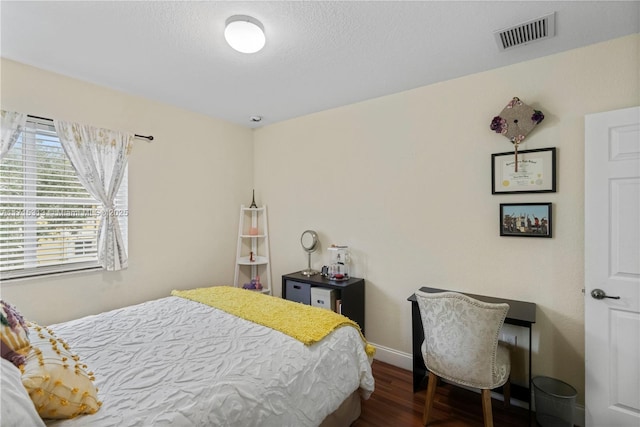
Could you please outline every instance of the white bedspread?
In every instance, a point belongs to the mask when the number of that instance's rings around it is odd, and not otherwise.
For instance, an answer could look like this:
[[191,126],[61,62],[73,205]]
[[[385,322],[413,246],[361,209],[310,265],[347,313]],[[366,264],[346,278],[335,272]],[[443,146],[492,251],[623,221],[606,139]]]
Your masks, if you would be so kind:
[[319,425],[326,416],[338,408],[344,399],[360,387],[365,398],[373,391],[374,382],[369,361],[358,331],[350,327],[338,328],[322,342],[309,347],[281,333],[236,317],[205,305],[177,297],[169,297],[52,326],[55,333],[66,341],[95,374],[99,397],[104,403],[98,413],[63,421],[49,421],[48,426],[171,426],[298,427]]

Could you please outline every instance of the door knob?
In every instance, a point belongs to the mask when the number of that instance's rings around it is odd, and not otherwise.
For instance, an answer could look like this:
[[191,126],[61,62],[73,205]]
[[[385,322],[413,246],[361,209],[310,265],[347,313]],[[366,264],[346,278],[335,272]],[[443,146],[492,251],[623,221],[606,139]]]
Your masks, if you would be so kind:
[[595,299],[596,299],[600,300],[605,298],[616,299],[620,299],[620,297],[618,296],[607,296],[605,292],[603,290],[599,289],[593,289],[590,294]]

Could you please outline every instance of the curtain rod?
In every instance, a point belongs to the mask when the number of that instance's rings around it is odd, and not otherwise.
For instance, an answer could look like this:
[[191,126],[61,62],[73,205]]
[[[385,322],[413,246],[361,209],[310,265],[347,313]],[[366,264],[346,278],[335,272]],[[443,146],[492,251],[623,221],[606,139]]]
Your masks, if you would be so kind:
[[[154,140],[154,137],[150,135],[151,136],[147,136],[136,134],[135,133],[135,137],[138,138],[146,139],[150,142]],[[49,118],[32,115],[27,115],[27,117],[37,119],[49,121],[53,121],[53,119]]]

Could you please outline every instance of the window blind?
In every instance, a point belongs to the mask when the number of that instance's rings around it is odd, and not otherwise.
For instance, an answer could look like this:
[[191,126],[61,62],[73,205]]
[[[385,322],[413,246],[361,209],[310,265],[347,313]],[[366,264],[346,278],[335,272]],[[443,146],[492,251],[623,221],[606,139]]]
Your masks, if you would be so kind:
[[[0,278],[5,279],[100,267],[97,261],[97,233],[102,214],[100,203],[85,190],[64,151],[51,121],[28,118],[25,129],[15,144],[0,163]],[[125,175],[116,199],[115,209],[126,245],[128,232],[128,171]]]

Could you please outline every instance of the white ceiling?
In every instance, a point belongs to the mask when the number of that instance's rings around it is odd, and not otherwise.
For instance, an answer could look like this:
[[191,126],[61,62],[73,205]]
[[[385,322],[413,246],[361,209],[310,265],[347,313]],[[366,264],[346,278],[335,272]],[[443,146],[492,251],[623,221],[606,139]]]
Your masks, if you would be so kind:
[[[422,86],[576,48],[640,31],[640,1],[380,1],[199,1],[70,1],[4,1],[0,3],[1,31],[1,55],[6,58],[250,127],[256,127],[327,109]],[[500,52],[492,32],[556,11],[556,37]],[[264,24],[267,41],[264,50],[252,55],[238,53],[227,45],[223,37],[225,19],[236,14],[253,16]],[[253,115],[263,116],[262,122],[256,125],[248,119]]]

